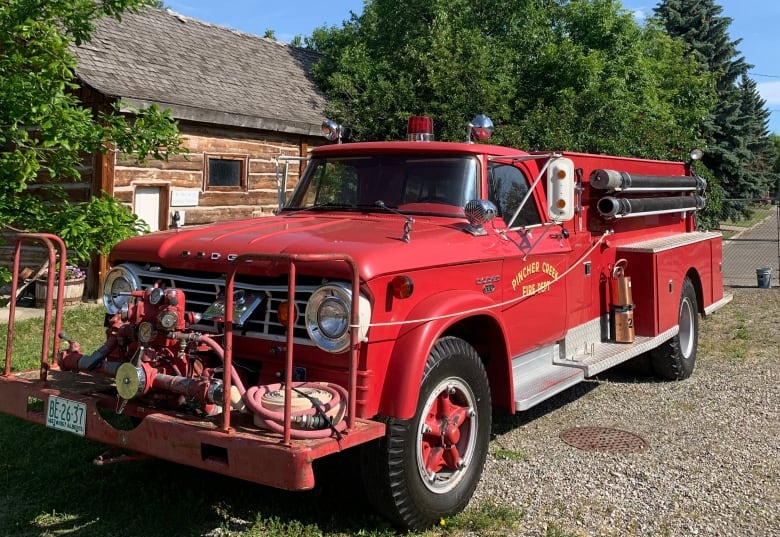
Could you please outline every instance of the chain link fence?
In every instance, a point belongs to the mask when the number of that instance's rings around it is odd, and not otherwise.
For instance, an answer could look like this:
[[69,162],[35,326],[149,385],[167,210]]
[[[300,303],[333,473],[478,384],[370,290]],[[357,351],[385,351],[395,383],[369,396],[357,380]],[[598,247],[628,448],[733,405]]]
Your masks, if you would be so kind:
[[[761,200],[761,204],[756,206],[758,221],[750,224],[720,225],[724,235],[723,270],[725,286],[738,287],[780,287],[780,206],[777,200]],[[738,200],[750,202],[754,200]]]

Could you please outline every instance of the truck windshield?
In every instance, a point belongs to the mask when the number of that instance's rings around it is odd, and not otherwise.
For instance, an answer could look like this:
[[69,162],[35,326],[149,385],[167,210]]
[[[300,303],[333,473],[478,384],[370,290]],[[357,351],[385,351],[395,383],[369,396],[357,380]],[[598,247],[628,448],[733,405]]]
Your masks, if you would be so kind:
[[463,215],[463,206],[477,195],[477,160],[470,156],[431,156],[387,154],[374,155],[346,156],[313,159],[285,209],[328,208],[363,210],[376,206],[377,201],[383,201],[385,205],[405,212],[456,215]]

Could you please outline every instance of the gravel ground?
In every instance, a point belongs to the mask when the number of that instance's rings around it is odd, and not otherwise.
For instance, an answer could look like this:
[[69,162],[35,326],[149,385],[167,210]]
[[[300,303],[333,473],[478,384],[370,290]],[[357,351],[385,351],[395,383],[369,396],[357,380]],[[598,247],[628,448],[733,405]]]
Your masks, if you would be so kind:
[[[579,385],[521,415],[497,419],[485,472],[471,505],[475,507],[491,502],[517,509],[519,521],[503,535],[664,536],[780,536],[780,331],[776,327],[780,311],[780,293],[777,289],[735,288],[733,302],[701,322],[697,366],[692,377],[682,382],[658,382],[647,374],[646,364],[638,362]],[[577,450],[558,438],[565,429],[583,426],[612,427],[640,435],[651,445],[645,452],[626,454]]]

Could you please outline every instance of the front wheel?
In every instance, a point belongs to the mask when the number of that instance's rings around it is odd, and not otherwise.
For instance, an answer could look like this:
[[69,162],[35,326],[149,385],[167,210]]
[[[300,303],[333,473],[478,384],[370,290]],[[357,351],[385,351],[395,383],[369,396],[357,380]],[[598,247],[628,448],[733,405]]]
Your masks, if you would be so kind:
[[650,352],[651,364],[656,375],[669,380],[681,380],[690,377],[694,369],[698,343],[698,310],[696,294],[693,284],[690,279],[686,277],[682,286],[678,314],[679,333],[672,338]]
[[445,336],[435,344],[427,360],[415,416],[408,420],[385,418],[387,433],[384,438],[363,450],[362,465],[367,495],[375,507],[399,526],[417,530],[426,529],[440,520],[460,512],[469,501],[480,479],[488,447],[491,424],[491,405],[488,379],[479,355],[473,347],[459,338]]

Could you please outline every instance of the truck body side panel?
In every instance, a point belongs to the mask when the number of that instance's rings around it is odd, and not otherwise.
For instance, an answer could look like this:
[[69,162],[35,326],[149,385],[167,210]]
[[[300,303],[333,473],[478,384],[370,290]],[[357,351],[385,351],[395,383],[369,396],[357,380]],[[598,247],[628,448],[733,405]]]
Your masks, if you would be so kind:
[[619,246],[617,250],[618,257],[627,260],[626,275],[631,277],[634,306],[634,324],[637,335],[648,336],[655,336],[676,325],[678,317],[677,311],[682,283],[687,274],[692,271],[701,283],[703,303],[698,306],[703,309],[723,296],[715,297],[713,291],[714,282],[722,279],[719,266],[713,266],[713,252],[720,252],[722,248],[719,233],[703,232],[695,232]]

